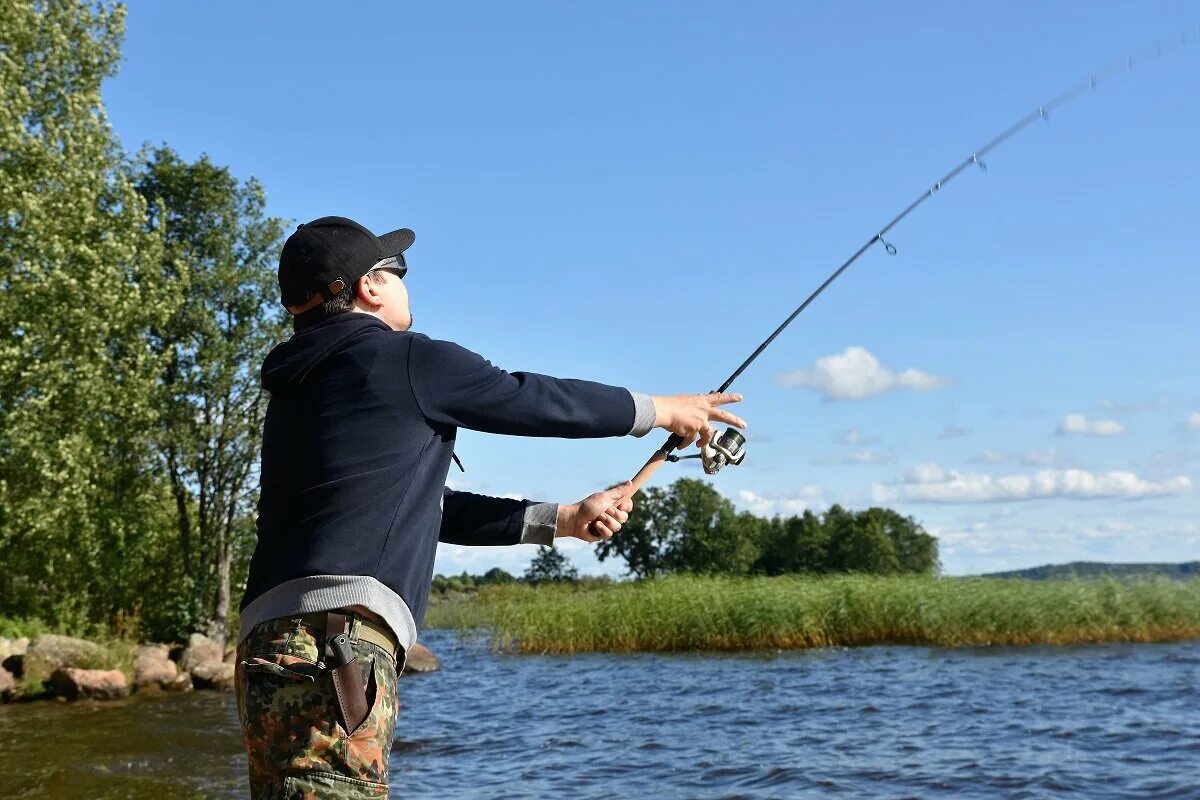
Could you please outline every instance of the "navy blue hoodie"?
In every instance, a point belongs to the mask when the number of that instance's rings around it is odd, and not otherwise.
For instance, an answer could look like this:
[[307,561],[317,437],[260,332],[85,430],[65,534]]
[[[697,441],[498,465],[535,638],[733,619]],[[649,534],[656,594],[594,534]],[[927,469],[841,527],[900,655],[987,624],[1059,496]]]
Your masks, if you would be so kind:
[[[383,613],[393,628],[419,625],[425,611],[438,541],[462,544],[516,544],[520,539],[523,514],[530,501],[488,497],[445,489],[458,427],[510,435],[580,438],[645,434],[644,409],[627,389],[586,381],[504,370],[459,345],[411,332],[396,332],[374,316],[353,312],[339,315],[302,331],[273,349],[262,366],[262,385],[270,394],[263,437],[257,542],[241,607],[245,624],[248,608],[258,600],[254,622],[270,607],[288,609],[275,616],[322,609],[288,607],[286,586],[311,589],[315,582],[339,583],[337,576],[360,576],[376,587],[374,604],[359,595],[347,598],[374,608],[402,599],[408,619],[400,622]],[[406,648],[415,634],[396,630]]]

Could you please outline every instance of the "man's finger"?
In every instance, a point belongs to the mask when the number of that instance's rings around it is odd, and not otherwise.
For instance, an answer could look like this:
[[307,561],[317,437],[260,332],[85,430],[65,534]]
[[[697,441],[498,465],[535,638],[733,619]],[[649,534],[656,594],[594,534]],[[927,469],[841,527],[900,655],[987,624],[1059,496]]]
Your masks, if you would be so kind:
[[615,502],[620,498],[625,497],[631,494],[632,482],[628,480],[623,483],[616,486],[606,491],[606,496]]
[[730,412],[720,409],[713,409],[710,413],[710,419],[720,420],[728,423],[744,430],[747,426],[744,420]]
[[739,393],[713,393],[704,397],[710,405],[720,405],[742,401],[743,395]]

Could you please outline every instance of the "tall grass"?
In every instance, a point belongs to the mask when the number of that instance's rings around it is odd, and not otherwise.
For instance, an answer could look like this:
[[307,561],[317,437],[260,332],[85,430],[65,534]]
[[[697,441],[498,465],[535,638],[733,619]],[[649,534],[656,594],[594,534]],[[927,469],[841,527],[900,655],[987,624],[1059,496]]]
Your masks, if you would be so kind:
[[1200,582],[1084,580],[1041,581],[858,576],[751,578],[680,577],[582,590],[562,585],[487,587],[469,599],[452,600],[431,607],[427,620],[430,627],[492,629],[494,645],[501,649],[541,653],[769,649],[896,644],[947,646],[1169,641],[1200,637]]

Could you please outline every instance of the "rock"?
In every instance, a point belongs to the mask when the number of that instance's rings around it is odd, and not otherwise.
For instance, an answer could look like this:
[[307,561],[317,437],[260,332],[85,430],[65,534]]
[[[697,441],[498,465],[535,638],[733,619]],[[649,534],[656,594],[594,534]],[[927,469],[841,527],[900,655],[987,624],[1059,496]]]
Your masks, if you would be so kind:
[[23,660],[29,644],[28,636],[15,639],[0,637],[0,667],[11,672],[14,676],[19,677],[23,674]]
[[440,661],[429,649],[420,643],[415,643],[408,652],[403,671],[405,675],[416,673],[427,673],[437,671],[442,668]]
[[194,687],[190,673],[184,672],[178,672],[174,680],[169,683],[162,686],[164,691],[173,692],[180,692],[191,691]]
[[139,645],[136,652],[134,663],[134,685],[137,689],[150,688],[165,689],[178,680],[179,671],[175,663],[169,659],[170,647],[164,644]]
[[7,700],[12,694],[16,687],[16,681],[12,673],[8,672],[6,669],[0,668],[0,698]]
[[59,635],[47,634],[36,637],[29,645],[24,657],[23,670],[24,680],[28,683],[45,681],[57,670],[64,667],[91,668],[101,665],[106,657],[105,651],[97,644],[81,639]]
[[94,670],[66,667],[55,670],[52,674],[49,681],[57,693],[72,700],[83,699],[97,699],[104,700],[121,698],[128,694],[128,687],[124,673],[119,670]]
[[200,633],[193,633],[189,638],[189,642],[180,659],[179,667],[186,671],[193,671],[194,666],[210,662],[222,662],[224,653],[220,643]]
[[0,667],[10,672],[17,677],[22,677],[24,673],[24,662],[25,656],[22,654],[12,654],[0,661]]
[[193,684],[198,689],[207,689],[228,690],[233,688],[234,684],[235,665],[218,660],[201,663],[192,667],[190,671]]
[[28,637],[22,637],[15,639],[9,639],[5,637],[0,637],[0,663],[14,656],[23,656],[27,651],[30,641]]

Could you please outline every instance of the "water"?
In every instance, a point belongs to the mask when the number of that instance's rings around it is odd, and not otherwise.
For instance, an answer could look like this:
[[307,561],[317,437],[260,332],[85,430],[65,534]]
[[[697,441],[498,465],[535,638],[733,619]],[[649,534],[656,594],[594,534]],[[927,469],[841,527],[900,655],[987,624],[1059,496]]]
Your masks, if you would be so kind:
[[[1200,643],[956,650],[894,647],[759,654],[673,655],[496,656],[482,639],[430,631],[425,640],[442,658],[446,670],[401,682],[401,716],[391,762],[393,798],[645,798],[962,797],[1200,798],[1195,777],[1200,758]],[[114,706],[43,704],[0,707],[0,779],[9,797],[184,798],[243,797],[241,744],[231,695],[197,694],[133,700]]]

